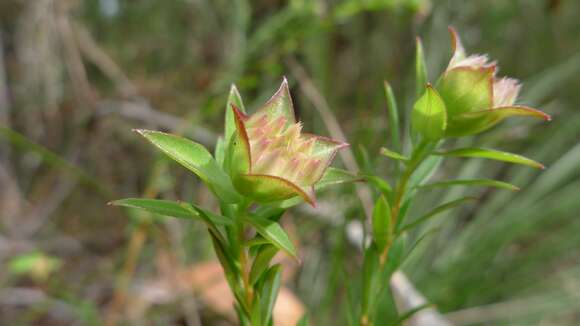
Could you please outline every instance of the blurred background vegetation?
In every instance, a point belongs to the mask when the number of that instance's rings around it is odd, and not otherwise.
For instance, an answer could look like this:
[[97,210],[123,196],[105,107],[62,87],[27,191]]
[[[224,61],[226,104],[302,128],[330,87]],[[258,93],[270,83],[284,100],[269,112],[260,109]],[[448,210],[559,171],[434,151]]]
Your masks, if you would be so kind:
[[[234,323],[224,284],[209,278],[217,275],[210,244],[201,225],[106,206],[110,199],[138,196],[191,200],[213,207],[211,196],[195,177],[163,157],[130,130],[134,128],[158,129],[185,135],[211,148],[221,131],[229,85],[237,84],[250,111],[272,95],[284,75],[289,79],[298,114],[308,131],[329,135],[328,124],[334,117],[347,136],[359,165],[387,176],[393,164],[377,154],[380,146],[390,145],[382,80],[388,80],[396,91],[402,117],[407,115],[416,90],[413,81],[415,36],[423,38],[431,81],[435,81],[451,54],[447,26],[456,26],[469,53],[488,53],[500,62],[501,73],[524,80],[523,103],[541,108],[554,117],[550,125],[514,118],[476,138],[456,141],[460,145],[478,144],[524,154],[547,165],[545,172],[477,160],[448,160],[433,178],[466,177],[493,177],[522,186],[522,191],[456,189],[427,191],[411,208],[416,213],[469,191],[481,198],[476,204],[452,211],[428,226],[432,231],[403,267],[415,287],[450,321],[459,325],[577,325],[580,321],[580,83],[580,2],[573,0],[462,1],[458,0],[167,0],[1,0],[0,9],[0,324],[87,325],[105,323],[227,325]],[[355,288],[360,275],[360,222],[366,214],[352,186],[343,186],[320,193],[320,209],[296,208],[282,219],[299,249],[303,264],[286,263],[286,294],[279,299],[287,309],[278,316],[281,325],[308,311],[312,325],[345,324],[349,288]],[[397,313],[387,295],[378,314],[386,321]]]

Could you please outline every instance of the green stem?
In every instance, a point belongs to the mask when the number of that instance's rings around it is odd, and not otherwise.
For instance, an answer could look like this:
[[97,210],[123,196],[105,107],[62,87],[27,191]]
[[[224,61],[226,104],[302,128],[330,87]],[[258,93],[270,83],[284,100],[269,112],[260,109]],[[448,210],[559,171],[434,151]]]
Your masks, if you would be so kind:
[[[399,217],[403,199],[407,191],[408,184],[413,174],[419,166],[431,153],[434,147],[434,143],[423,140],[417,146],[412,153],[410,161],[407,163],[403,173],[397,183],[394,194],[394,198],[391,210],[391,220],[390,225],[395,226]],[[378,273],[384,269],[387,260],[388,254],[394,240],[392,236],[381,254],[380,252],[379,260]],[[370,316],[369,312],[373,310],[372,307],[368,307],[363,311],[359,322],[361,326],[372,326],[373,322]],[[365,255],[364,259],[371,259]]]
[[[240,203],[237,209],[235,231],[236,235],[235,237],[236,243],[234,247],[236,251],[236,257],[238,258],[240,275],[238,277],[243,294],[244,303],[251,315],[253,309],[254,295],[254,290],[250,283],[250,274],[251,262],[246,250],[245,241],[245,231],[246,225],[243,221],[248,212],[247,211],[251,203],[246,201]],[[251,316],[249,314],[246,319],[251,320]]]

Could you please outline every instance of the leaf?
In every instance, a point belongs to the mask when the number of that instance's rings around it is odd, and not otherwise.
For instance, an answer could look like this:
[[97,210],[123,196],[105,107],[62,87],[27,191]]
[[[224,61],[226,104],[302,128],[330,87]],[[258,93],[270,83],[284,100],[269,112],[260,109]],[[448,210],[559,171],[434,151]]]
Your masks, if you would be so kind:
[[437,169],[441,163],[444,158],[436,156],[431,156],[424,160],[415,171],[412,175],[409,181],[409,186],[412,188],[425,182],[430,179]]
[[390,206],[388,202],[384,196],[380,196],[375,205],[373,210],[372,221],[373,237],[379,251],[379,252],[383,252],[391,240],[392,235],[391,214],[391,210]]
[[17,275],[24,274],[28,274],[34,277],[45,278],[61,267],[62,263],[60,259],[47,255],[39,251],[34,251],[16,256],[10,259],[7,265],[8,270],[12,273]]
[[384,89],[387,102],[388,126],[391,131],[391,139],[393,148],[397,151],[401,149],[400,138],[400,124],[398,114],[398,108],[395,96],[391,86],[387,81],[384,81]]
[[315,185],[315,189],[318,190],[322,189],[331,185],[334,185],[359,181],[363,180],[363,178],[359,176],[355,175],[348,171],[341,169],[337,168],[329,167],[325,172],[321,179]]
[[415,67],[415,76],[416,94],[416,98],[418,98],[423,94],[424,87],[427,83],[427,72],[425,59],[423,47],[422,43],[421,38],[417,37],[416,40],[416,44]]
[[428,83],[425,93],[414,104],[412,116],[412,125],[414,129],[425,138],[431,140],[438,140],[443,137],[447,124],[447,110],[444,102],[435,89]]
[[514,185],[504,182],[496,180],[490,179],[466,179],[464,180],[450,180],[432,183],[419,186],[417,188],[423,189],[440,188],[444,187],[459,186],[479,186],[492,187],[510,190],[513,191],[518,191],[521,189]]
[[506,118],[516,116],[526,116],[550,121],[551,117],[547,114],[534,108],[524,106],[514,105],[512,106],[498,107],[459,114],[453,117],[452,121],[450,123],[454,128],[449,127],[446,133],[449,136],[461,136],[479,133],[484,131],[494,126]]
[[14,146],[35,154],[39,156],[47,165],[60,170],[64,173],[69,175],[79,180],[83,184],[92,187],[105,197],[110,198],[111,196],[111,190],[109,189],[98,180],[92,176],[89,175],[79,168],[54,152],[43,146],[30,140],[25,136],[11,129],[4,126],[0,126],[0,135],[4,136]]
[[201,145],[187,139],[178,136],[155,131],[143,130],[135,130],[143,136],[173,159],[200,177],[213,192],[222,200],[227,203],[237,203],[241,198],[234,188],[229,177],[220,167],[208,151]]
[[245,217],[244,221],[248,223],[254,227],[260,235],[269,240],[272,244],[288,253],[292,257],[297,259],[295,249],[287,234],[277,222],[266,219],[256,216],[249,217]]
[[377,248],[371,244],[365,251],[363,261],[362,275],[363,279],[362,284],[363,287],[362,292],[362,298],[361,307],[363,315],[368,315],[370,309],[372,305],[374,291],[376,280],[375,276],[379,266],[379,252],[377,252]]
[[420,311],[426,308],[428,308],[432,306],[432,304],[428,303],[424,303],[406,311],[405,313],[399,316],[400,317],[388,326],[397,326],[401,325],[415,314]]
[[142,209],[156,214],[185,219],[189,219],[200,218],[209,222],[221,225],[231,225],[233,224],[231,220],[225,217],[218,215],[196,206],[187,203],[156,199],[136,198],[129,198],[109,202],[110,205]]
[[235,133],[236,129],[235,121],[234,117],[234,113],[232,109],[232,105],[236,106],[241,112],[246,113],[245,108],[240,94],[236,86],[232,83],[230,90],[225,110],[225,123],[224,140],[225,144],[229,144],[231,137]]
[[250,273],[250,284],[253,286],[259,279],[262,275],[268,268],[271,260],[275,255],[278,251],[278,248],[272,245],[268,244],[262,246],[259,251],[254,260]]
[[109,205],[112,205],[126,207],[142,209],[156,214],[173,217],[186,219],[199,218],[198,214],[182,206],[180,202],[176,202],[167,200],[150,199],[140,198],[128,198],[110,202]]
[[405,162],[409,160],[409,158],[403,155],[388,149],[389,148],[382,147],[380,150],[380,154],[396,160],[404,161]]
[[435,208],[426,214],[422,216],[414,221],[402,227],[398,233],[400,234],[425,222],[431,218],[450,209],[454,208],[466,202],[476,200],[478,199],[474,197],[462,197],[462,198],[445,203]]
[[523,156],[511,153],[490,149],[470,147],[471,148],[464,148],[443,152],[437,152],[433,154],[442,156],[463,157],[468,157],[483,158],[525,165],[536,168],[542,169],[546,168],[542,164],[530,159]]
[[471,128],[482,131],[494,125],[507,118],[515,116],[525,116],[540,119],[546,121],[551,121],[551,116],[539,110],[530,107],[518,105],[511,106],[497,107],[490,109],[463,113],[458,116],[459,119],[472,119],[478,122]]
[[264,276],[264,282],[261,287],[261,292],[260,305],[262,308],[262,325],[269,325],[269,322],[272,316],[272,311],[277,298],[280,287],[281,281],[282,270],[280,265],[276,264],[269,269]]
[[370,184],[377,189],[385,196],[388,198],[391,198],[393,192],[392,188],[388,182],[380,177],[372,175],[365,175],[364,177],[367,181]]
[[194,210],[200,215],[200,217],[207,221],[211,221],[212,223],[224,225],[233,225],[233,221],[229,218],[212,212],[197,205],[188,203],[182,203],[182,206],[193,209]]
[[219,166],[224,167],[225,156],[226,150],[226,143],[225,143],[223,138],[222,137],[218,137],[215,147],[214,152],[214,156]]

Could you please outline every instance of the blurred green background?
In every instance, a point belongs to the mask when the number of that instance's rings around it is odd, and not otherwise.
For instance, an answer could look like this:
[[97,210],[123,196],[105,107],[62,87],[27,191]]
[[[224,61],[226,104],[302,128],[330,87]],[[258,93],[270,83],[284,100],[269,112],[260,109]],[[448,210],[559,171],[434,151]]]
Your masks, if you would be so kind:
[[[448,159],[433,178],[494,177],[521,186],[520,193],[480,189],[433,190],[424,193],[411,209],[417,214],[469,191],[481,198],[477,203],[455,210],[428,226],[435,229],[403,267],[415,287],[449,320],[458,325],[576,325],[580,323],[580,20],[580,2],[574,0],[450,1],[420,0],[165,0],[1,0],[0,5],[0,324],[14,325],[187,324],[232,325],[228,310],[210,297],[219,291],[198,286],[209,272],[195,267],[213,259],[210,242],[201,225],[157,217],[105,205],[114,198],[144,196],[197,201],[212,208],[215,203],[198,179],[165,158],[130,130],[134,128],[157,129],[182,134],[212,148],[221,131],[229,84],[236,83],[250,111],[266,100],[286,75],[298,113],[307,131],[328,135],[327,124],[334,116],[345,133],[360,166],[388,177],[392,164],[376,153],[390,142],[382,80],[388,80],[395,90],[403,118],[413,103],[415,36],[420,36],[424,43],[430,79],[433,83],[450,59],[449,24],[457,28],[469,53],[487,53],[501,64],[500,74],[520,78],[524,84],[521,102],[542,109],[554,118],[550,124],[514,118],[476,138],[450,142],[465,145],[476,144],[521,153],[547,165],[545,172],[481,160]],[[294,314],[308,312],[313,325],[345,325],[348,293],[360,277],[361,258],[357,235],[364,212],[352,185],[335,187],[319,195],[319,210],[299,206],[282,219],[300,251],[302,265],[288,263],[285,285],[298,301]],[[382,321],[393,317],[395,309],[386,295],[379,314]]]

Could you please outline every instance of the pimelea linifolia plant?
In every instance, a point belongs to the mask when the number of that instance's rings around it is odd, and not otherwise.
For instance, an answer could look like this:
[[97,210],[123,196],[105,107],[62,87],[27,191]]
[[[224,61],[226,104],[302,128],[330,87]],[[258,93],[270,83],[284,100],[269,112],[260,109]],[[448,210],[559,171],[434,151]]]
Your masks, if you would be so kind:
[[[367,180],[380,193],[373,210],[371,233],[372,240],[365,248],[360,299],[351,308],[351,324],[375,325],[377,300],[388,285],[393,273],[424,237],[420,236],[414,243],[408,243],[407,233],[447,210],[476,198],[463,197],[444,203],[417,217],[407,214],[411,203],[416,200],[419,189],[458,186],[489,186],[513,190],[519,189],[508,183],[491,179],[449,180],[427,183],[429,178],[438,167],[444,157],[473,157],[503,161],[543,169],[543,165],[523,156],[491,149],[475,147],[440,150],[446,139],[476,135],[494,126],[507,117],[516,116],[528,116],[550,121],[550,116],[534,108],[516,104],[521,85],[516,79],[497,76],[497,66],[495,62],[490,62],[487,55],[467,55],[455,30],[450,27],[453,54],[447,68],[432,86],[427,79],[422,45],[418,38],[416,61],[417,98],[412,109],[410,130],[406,144],[411,144],[402,151],[399,139],[399,122],[395,98],[389,84],[384,83],[388,102],[393,149],[382,148],[381,153],[394,161],[396,168],[388,181],[375,175],[366,175]],[[392,324],[397,324],[428,305],[424,305],[403,314]]]
[[111,204],[143,209],[160,215],[199,220],[206,225],[216,253],[236,302],[235,306],[241,325],[273,325],[272,312],[281,282],[281,265],[272,263],[272,258],[281,250],[296,258],[296,250],[278,221],[286,209],[303,202],[316,206],[315,190],[333,184],[352,181],[356,178],[345,171],[329,167],[335,155],[346,143],[302,132],[302,124],[296,120],[287,82],[285,78],[278,91],[255,114],[246,114],[242,100],[236,88],[232,86],[227,104],[224,137],[218,140],[214,157],[201,145],[178,136],[155,131],[137,130],[144,137],[170,157],[197,175],[211,190],[219,204],[219,213],[190,202],[133,198],[118,200]]
[[[219,203],[219,213],[189,202],[134,198],[115,201],[115,205],[138,208],[162,215],[203,221],[206,226],[236,302],[235,306],[241,325],[273,325],[272,311],[280,285],[281,266],[270,261],[280,249],[295,258],[296,253],[292,243],[278,221],[286,209],[303,202],[316,206],[315,190],[329,185],[359,180],[346,171],[329,167],[337,151],[346,146],[343,142],[303,133],[301,124],[296,121],[287,83],[285,79],[275,95],[251,116],[247,114],[237,89],[232,86],[226,108],[225,133],[217,142],[214,157],[201,145],[178,136],[155,131],[137,130],[143,136],[173,159],[196,174],[210,189]],[[401,141],[396,100],[388,82],[385,88],[389,109],[392,149],[382,148],[381,153],[394,161],[396,167],[388,180],[369,173],[364,175],[369,184],[380,193],[373,210],[369,244],[365,244],[360,298],[349,307],[350,324],[374,325],[377,302],[391,277],[424,236],[410,244],[406,234],[439,214],[476,198],[462,197],[442,204],[418,217],[409,217],[407,213],[419,190],[426,188],[458,186],[489,186],[513,190],[519,189],[509,183],[490,179],[450,180],[428,183],[428,179],[439,166],[443,157],[477,157],[542,168],[542,164],[519,155],[490,149],[475,147],[440,150],[446,139],[478,135],[510,116],[526,116],[550,120],[548,115],[534,108],[516,104],[521,85],[516,79],[497,76],[497,65],[485,55],[467,55],[455,30],[451,28],[453,54],[447,68],[433,85],[428,83],[421,41],[417,42],[416,70],[417,98],[412,109],[410,129]],[[398,324],[425,306],[420,306],[400,317],[394,324]]]

